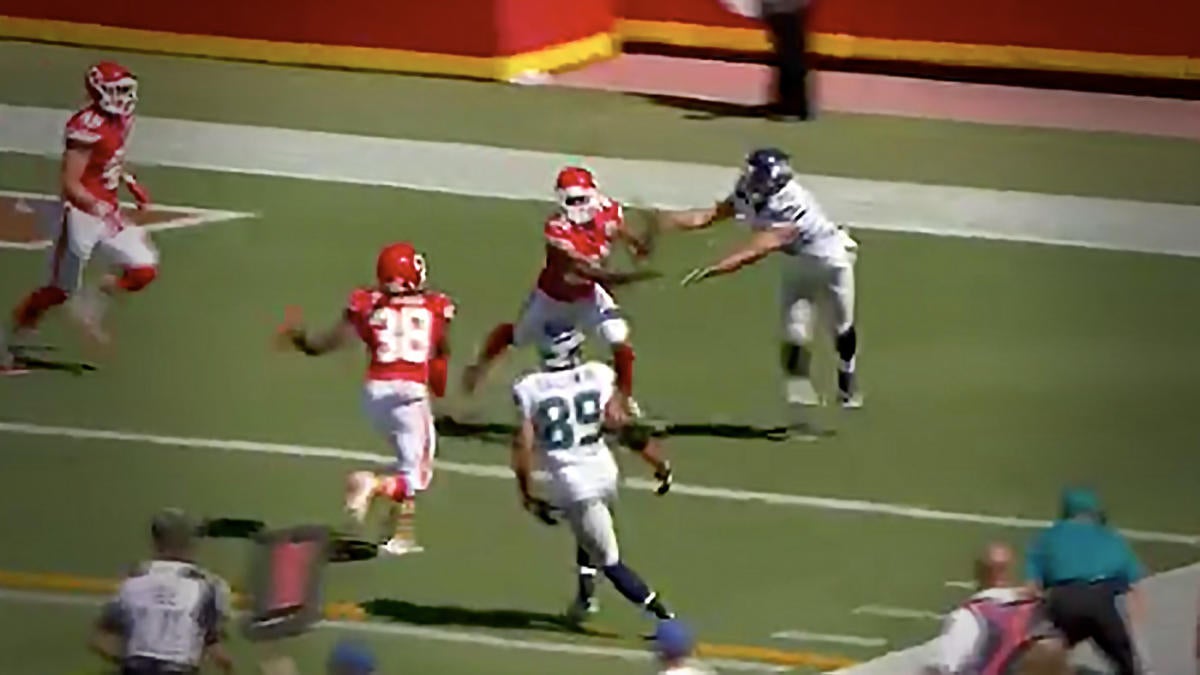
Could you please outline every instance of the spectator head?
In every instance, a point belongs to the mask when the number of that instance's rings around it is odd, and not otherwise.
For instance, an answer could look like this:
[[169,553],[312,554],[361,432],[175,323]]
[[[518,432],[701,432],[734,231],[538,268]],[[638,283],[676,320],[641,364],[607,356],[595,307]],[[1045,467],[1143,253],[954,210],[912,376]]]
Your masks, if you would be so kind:
[[975,577],[979,588],[982,589],[1009,586],[1011,582],[1014,557],[1011,547],[1006,544],[998,542],[988,543],[975,560]]
[[1098,522],[1104,523],[1106,518],[1098,497],[1094,491],[1086,487],[1072,486],[1064,489],[1061,498],[1061,518],[1065,520],[1082,519],[1092,519]]
[[376,672],[376,664],[374,656],[370,649],[361,643],[343,640],[336,644],[330,654],[327,671],[331,675],[369,675]]
[[670,619],[658,623],[655,633],[655,650],[660,660],[665,663],[673,663],[689,658],[693,653],[695,647],[694,638],[691,631],[684,623],[677,619]]
[[161,511],[152,518],[151,529],[151,537],[156,554],[160,558],[187,560],[191,558],[193,544],[197,529],[196,525],[184,511],[176,508],[169,508]]

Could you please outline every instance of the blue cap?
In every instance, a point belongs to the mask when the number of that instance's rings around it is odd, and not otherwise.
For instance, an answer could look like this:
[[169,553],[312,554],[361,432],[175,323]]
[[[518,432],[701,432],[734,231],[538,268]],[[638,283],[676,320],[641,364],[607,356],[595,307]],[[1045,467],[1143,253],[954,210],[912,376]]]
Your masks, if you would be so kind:
[[1095,492],[1089,488],[1078,486],[1064,488],[1061,499],[1061,517],[1067,519],[1087,514],[1098,516],[1102,516],[1103,512],[1099,498]]
[[670,619],[658,623],[655,633],[656,650],[663,659],[680,659],[691,655],[694,648],[694,639],[691,631],[682,621],[675,619]]
[[329,670],[334,673],[344,674],[365,675],[375,672],[376,666],[375,659],[370,649],[360,643],[342,640],[334,646],[329,659]]

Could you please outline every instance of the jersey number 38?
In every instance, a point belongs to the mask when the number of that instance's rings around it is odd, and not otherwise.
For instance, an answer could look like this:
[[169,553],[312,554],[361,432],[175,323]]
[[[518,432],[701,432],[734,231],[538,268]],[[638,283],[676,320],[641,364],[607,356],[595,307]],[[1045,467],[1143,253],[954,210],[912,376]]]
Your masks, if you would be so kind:
[[398,308],[386,307],[378,309],[372,314],[370,324],[376,336],[375,359],[378,363],[386,364],[402,361],[410,363],[423,364],[429,360],[432,344],[433,315],[431,311],[424,307],[403,306]]

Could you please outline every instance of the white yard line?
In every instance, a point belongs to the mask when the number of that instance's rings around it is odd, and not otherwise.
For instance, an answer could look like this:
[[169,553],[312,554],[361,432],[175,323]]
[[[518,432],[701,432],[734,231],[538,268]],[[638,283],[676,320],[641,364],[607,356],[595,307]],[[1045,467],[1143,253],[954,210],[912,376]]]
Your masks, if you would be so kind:
[[942,619],[944,615],[934,612],[907,608],[877,605],[868,605],[855,608],[852,613],[856,615],[864,615],[900,619],[910,619],[938,621]]
[[943,583],[945,587],[966,590],[975,590],[977,586],[976,582],[968,581],[947,581]]
[[[483,197],[545,200],[550,197],[549,185],[561,165],[582,159],[574,155],[465,144],[422,141],[286,129],[140,117],[131,150],[131,161],[147,164],[356,184],[397,187]],[[1193,206],[807,175],[802,177],[833,217],[857,227],[1200,257],[1200,207]],[[730,191],[740,157],[730,157],[728,166],[584,156],[583,161],[598,172],[605,188],[620,199],[655,206],[692,206],[706,204]],[[0,104],[0,151],[55,157],[60,152],[61,132],[69,111]]]
[[[255,214],[231,211],[207,209],[189,206],[155,204],[155,209],[188,214],[165,222],[144,226],[145,231],[160,232],[212,224],[238,219],[254,217]],[[8,190],[0,190],[0,196],[16,199],[36,200],[40,207],[27,207],[29,212],[33,213],[39,217],[57,219],[58,209],[58,198],[52,195]],[[0,249],[35,250],[50,248],[51,241],[19,242],[0,241]],[[134,204],[124,202],[124,206],[132,208]]]
[[881,647],[887,645],[887,640],[883,638],[811,632],[796,630],[787,630],[774,633],[770,637],[777,639],[804,642],[811,642],[868,647]]
[[[586,656],[596,656],[643,662],[653,660],[653,655],[647,650],[640,650],[562,642],[507,638],[490,634],[415,626],[403,624],[336,621],[321,621],[316,627],[363,633],[383,634],[435,641],[516,650]],[[45,592],[0,589],[0,601],[19,603],[89,607],[98,607],[106,601],[105,597]],[[717,659],[705,661],[724,670],[746,672],[785,672],[792,668],[748,661]]]
[[[672,494],[729,501],[766,503],[772,505],[805,507],[826,510],[893,516],[920,520],[954,522],[1027,529],[1036,529],[1048,526],[1050,521],[950,511],[861,500],[774,493],[676,483],[672,488]],[[13,422],[0,422],[0,433],[145,443],[180,448],[258,453],[310,458],[321,458],[384,464],[392,462],[390,457],[358,450],[241,440],[169,436],[134,432],[54,426]],[[437,469],[446,472],[481,477],[511,479],[511,471],[507,466],[454,462],[437,460]],[[1200,546],[1200,535],[1138,530],[1122,530],[1132,540]],[[647,491],[657,488],[657,482],[627,477],[623,482],[625,487]]]

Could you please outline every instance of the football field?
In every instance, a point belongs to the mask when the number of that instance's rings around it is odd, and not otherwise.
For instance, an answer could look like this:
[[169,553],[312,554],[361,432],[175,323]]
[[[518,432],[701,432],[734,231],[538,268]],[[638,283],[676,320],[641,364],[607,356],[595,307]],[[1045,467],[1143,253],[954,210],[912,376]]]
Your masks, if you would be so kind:
[[[1020,545],[1055,511],[1058,490],[1068,482],[1094,485],[1153,573],[1189,566],[1200,558],[1199,443],[1193,416],[1200,407],[1200,144],[1181,140],[837,114],[812,125],[784,125],[744,118],[693,119],[684,111],[616,94],[121,54],[141,79],[140,119],[131,150],[139,177],[163,206],[148,217],[164,261],[156,284],[112,309],[113,348],[100,352],[82,342],[62,311],[46,323],[40,337],[53,361],[95,361],[97,372],[47,372],[0,379],[0,651],[19,675],[102,673],[82,645],[100,587],[143,553],[147,517],[168,504],[202,515],[261,519],[273,526],[339,522],[342,475],[387,453],[358,410],[363,358],[357,350],[320,360],[274,351],[270,340],[286,306],[299,305],[314,326],[334,320],[352,287],[371,282],[376,250],[392,240],[408,239],[427,255],[432,284],[457,300],[452,385],[493,324],[514,317],[541,263],[541,229],[555,169],[568,160],[594,166],[603,187],[635,206],[702,204],[721,195],[746,149],[768,143],[788,150],[831,216],[849,222],[859,243],[858,284],[864,410],[822,415],[836,434],[815,444],[776,440],[770,432],[783,418],[776,362],[776,259],[685,291],[676,279],[727,250],[745,234],[734,227],[662,239],[653,264],[666,276],[617,295],[634,328],[639,402],[668,425],[677,487],[660,499],[637,459],[621,457],[628,480],[619,515],[623,554],[698,631],[706,653],[731,670],[830,671],[921,643],[936,632],[938,615],[962,598],[974,550],[994,538]],[[591,635],[568,632],[557,619],[573,592],[573,551],[567,530],[544,528],[520,509],[506,462],[513,414],[507,384],[532,358],[520,353],[495,372],[477,401],[464,400],[455,385],[440,406],[439,468],[419,510],[422,555],[329,567],[327,601],[361,608],[284,647],[311,674],[334,638],[350,631],[374,645],[388,670],[432,673],[643,672],[642,618],[607,588]],[[78,101],[79,74],[98,52],[0,42],[0,299],[7,308],[40,279],[45,263],[35,224],[55,191],[61,122]],[[248,563],[246,545],[219,540],[203,548],[201,561],[239,585]],[[234,649],[247,662],[255,650],[238,636]]]

